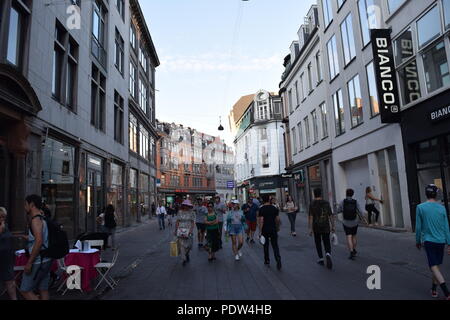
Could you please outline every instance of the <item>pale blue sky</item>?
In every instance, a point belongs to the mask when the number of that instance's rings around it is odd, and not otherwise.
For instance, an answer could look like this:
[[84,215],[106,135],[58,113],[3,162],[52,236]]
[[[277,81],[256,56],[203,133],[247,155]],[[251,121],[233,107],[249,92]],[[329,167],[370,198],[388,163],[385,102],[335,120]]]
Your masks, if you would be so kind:
[[[277,92],[283,69],[283,59],[289,52],[289,47],[292,41],[297,39],[297,32],[310,7],[317,0],[250,0],[246,2],[239,0],[140,0],[141,5],[161,62],[156,74],[156,112],[158,120],[179,123],[212,135],[220,135],[231,144],[233,139],[229,131],[227,116],[232,106],[241,96],[254,93],[260,89],[264,89]],[[220,115],[226,131],[221,133],[217,130]]]

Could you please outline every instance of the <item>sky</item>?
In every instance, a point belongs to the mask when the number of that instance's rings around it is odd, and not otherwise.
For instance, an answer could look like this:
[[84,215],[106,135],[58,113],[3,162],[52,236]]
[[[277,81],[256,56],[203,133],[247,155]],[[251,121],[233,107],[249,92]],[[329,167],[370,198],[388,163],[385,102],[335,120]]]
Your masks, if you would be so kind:
[[[297,40],[297,32],[311,6],[317,0],[139,0],[161,64],[156,70],[156,115],[158,120],[166,122],[174,122],[214,136],[220,135],[230,145],[234,140],[228,124],[228,115],[232,107],[241,96],[255,93],[261,89],[278,92],[282,74],[284,57],[288,54],[292,41]],[[220,116],[226,131],[218,131]]]

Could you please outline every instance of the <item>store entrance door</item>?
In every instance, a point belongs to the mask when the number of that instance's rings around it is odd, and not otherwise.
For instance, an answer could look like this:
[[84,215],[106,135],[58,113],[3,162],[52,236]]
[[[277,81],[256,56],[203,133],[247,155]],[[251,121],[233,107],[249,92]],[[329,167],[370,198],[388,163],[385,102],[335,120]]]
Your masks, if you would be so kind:
[[444,154],[443,169],[445,178],[444,187],[443,185],[444,195],[443,199],[447,210],[447,212],[450,217],[450,135],[448,135],[444,144]]
[[87,231],[94,232],[96,229],[96,217],[101,214],[104,208],[104,197],[102,185],[102,175],[100,171],[93,170],[89,169],[88,172],[87,200],[88,216],[86,216],[85,227]]

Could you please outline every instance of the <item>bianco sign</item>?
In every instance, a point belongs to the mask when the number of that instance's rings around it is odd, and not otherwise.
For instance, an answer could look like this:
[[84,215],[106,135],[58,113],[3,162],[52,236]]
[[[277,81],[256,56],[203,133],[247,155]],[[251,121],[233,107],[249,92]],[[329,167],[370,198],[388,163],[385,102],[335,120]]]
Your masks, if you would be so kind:
[[450,117],[450,106],[447,106],[431,113],[431,120],[434,121],[438,121],[448,117]]

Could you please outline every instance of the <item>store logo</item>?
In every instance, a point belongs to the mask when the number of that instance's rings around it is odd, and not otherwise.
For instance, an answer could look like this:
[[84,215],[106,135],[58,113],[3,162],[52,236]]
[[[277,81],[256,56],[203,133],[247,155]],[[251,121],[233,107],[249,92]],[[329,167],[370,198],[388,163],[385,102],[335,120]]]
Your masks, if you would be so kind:
[[80,267],[75,265],[72,265],[67,267],[67,273],[69,276],[66,281],[67,288],[70,290],[75,290],[73,289],[81,290],[81,271]]
[[433,121],[437,121],[450,117],[450,106],[447,106],[431,113],[431,120]]
[[371,32],[371,36],[374,59],[375,73],[377,80],[377,85],[379,97],[381,104],[381,111],[380,109],[382,123],[396,123],[400,122],[400,112],[398,92],[398,87],[396,77],[393,55],[392,43],[390,35],[390,30],[386,29],[373,29]]

